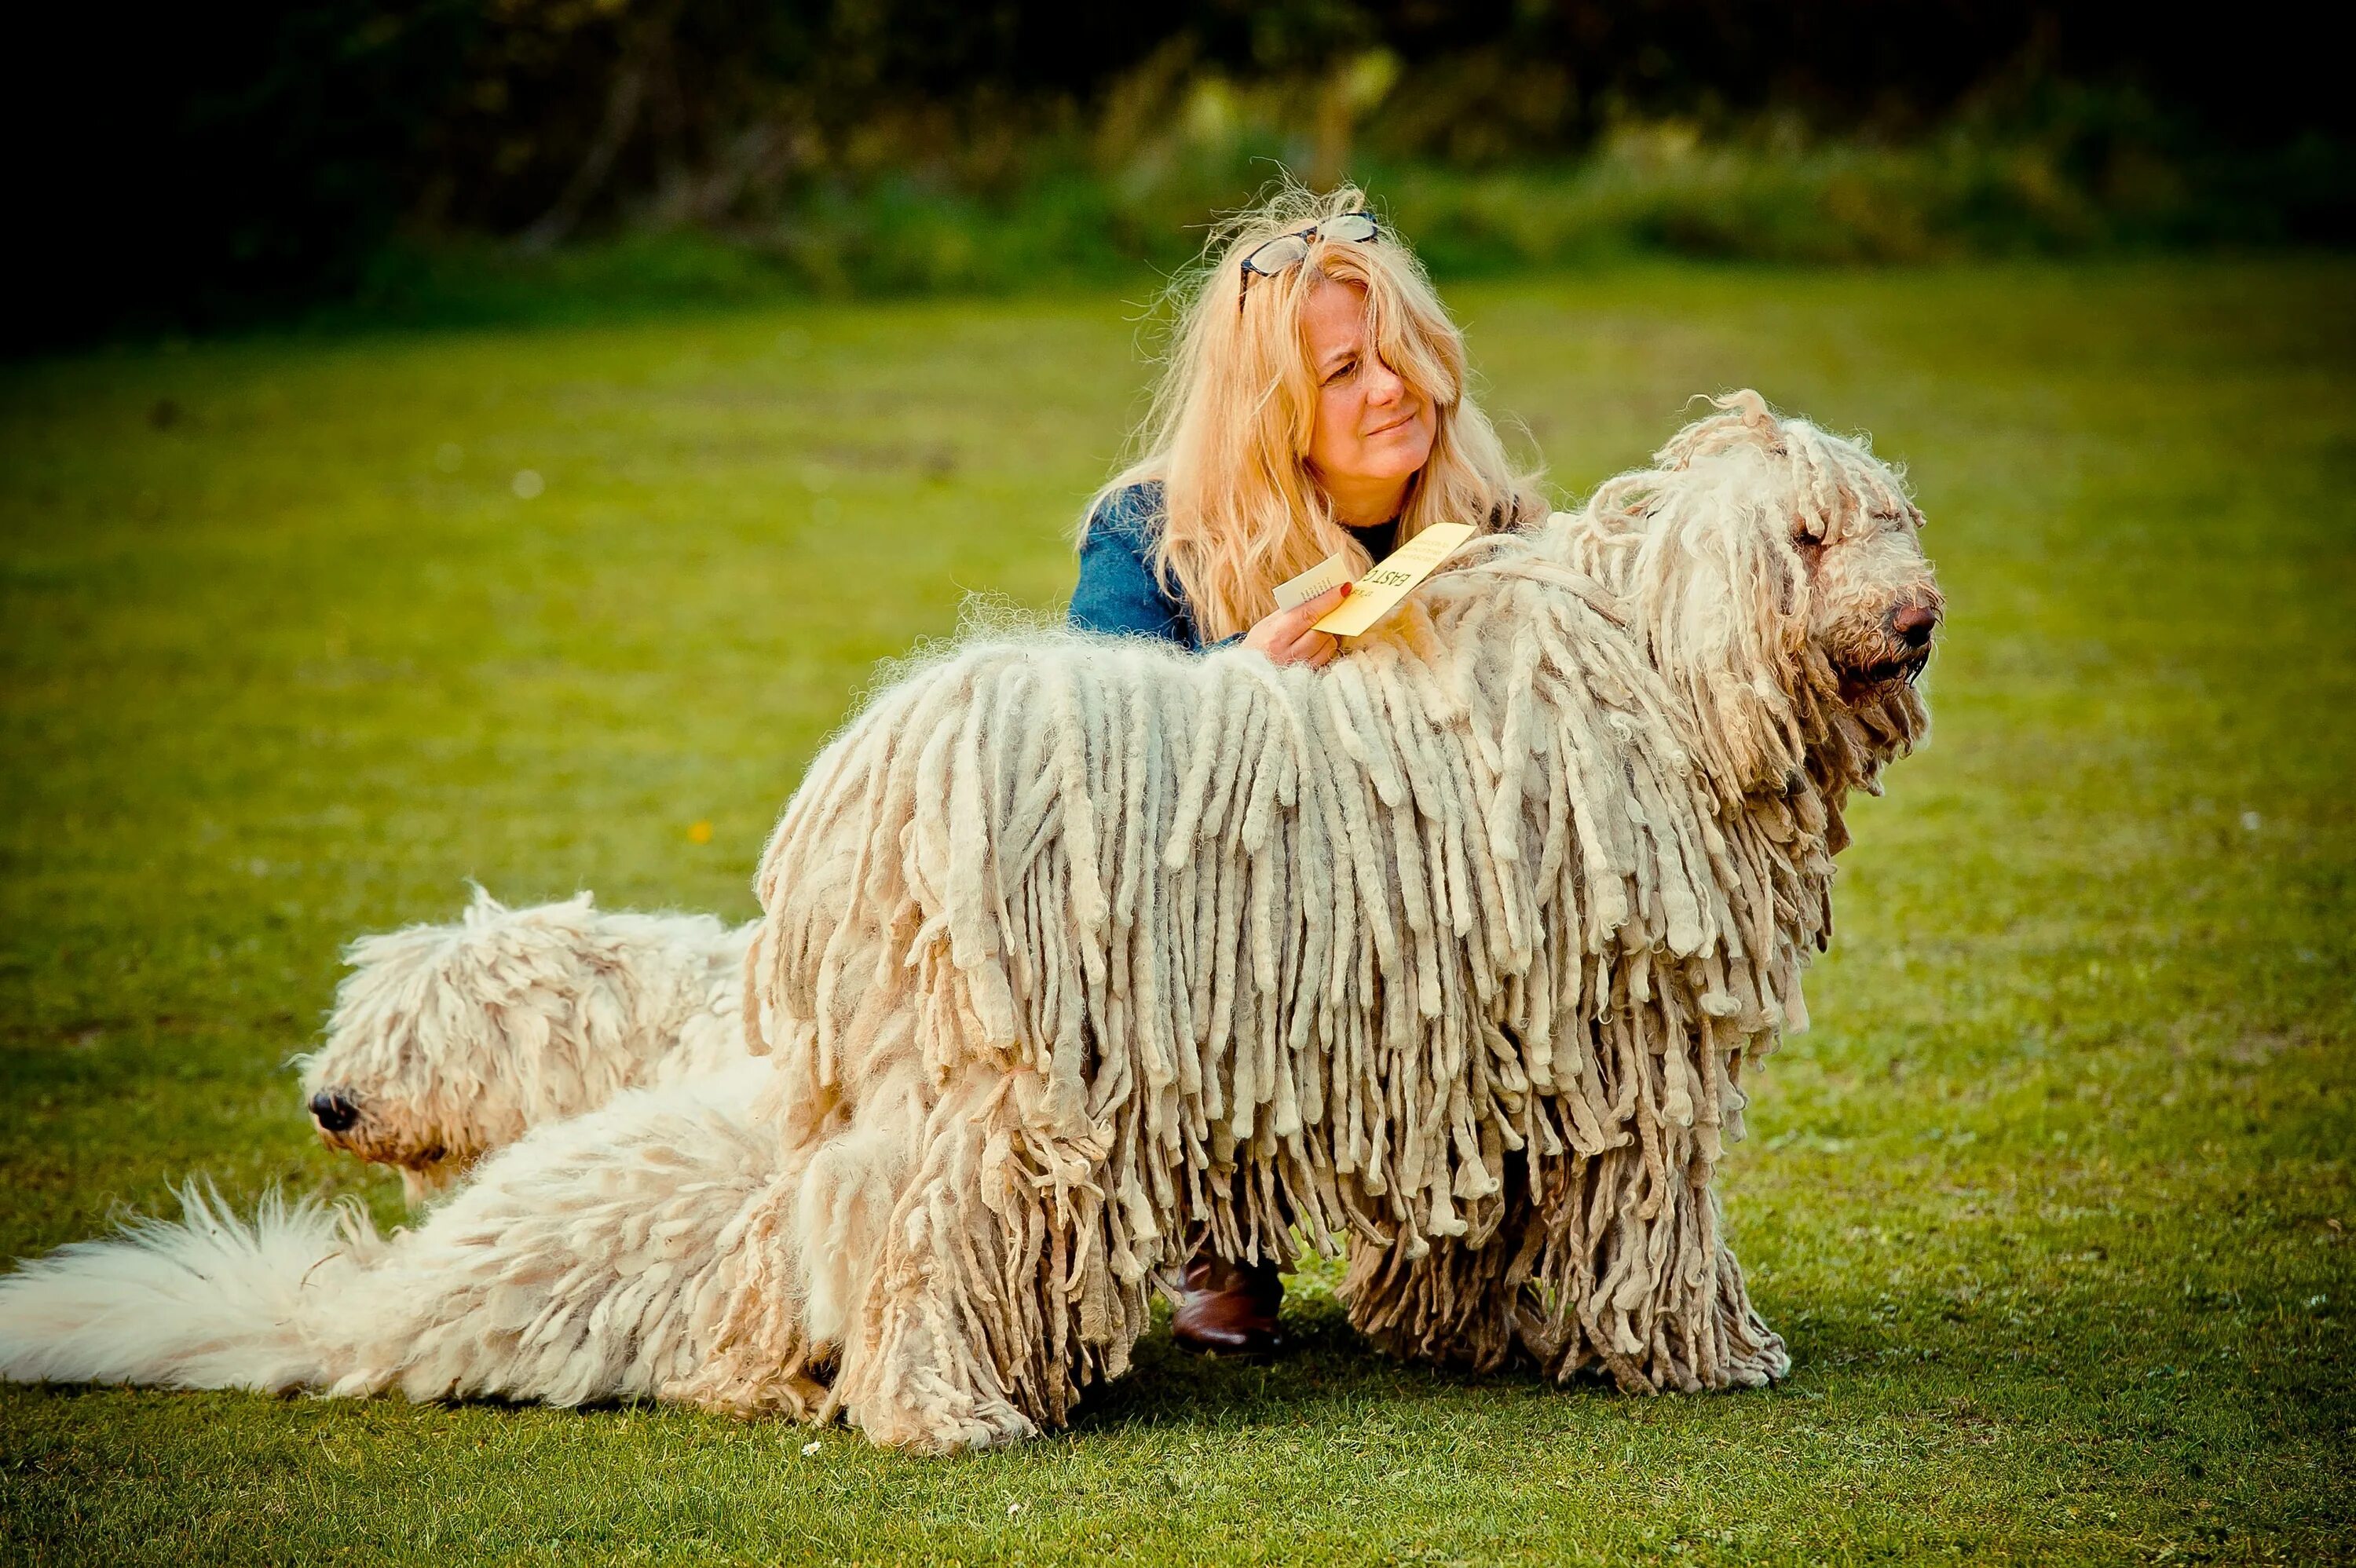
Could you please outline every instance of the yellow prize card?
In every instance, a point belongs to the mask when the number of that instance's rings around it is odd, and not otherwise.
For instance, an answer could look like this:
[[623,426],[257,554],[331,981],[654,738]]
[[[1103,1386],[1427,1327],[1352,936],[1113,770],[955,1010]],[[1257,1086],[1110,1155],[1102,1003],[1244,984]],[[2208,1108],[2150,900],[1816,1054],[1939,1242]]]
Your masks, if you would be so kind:
[[1355,636],[1366,631],[1413,591],[1447,557],[1479,530],[1470,524],[1436,524],[1427,528],[1357,580],[1350,595],[1315,624],[1315,629],[1342,636]]

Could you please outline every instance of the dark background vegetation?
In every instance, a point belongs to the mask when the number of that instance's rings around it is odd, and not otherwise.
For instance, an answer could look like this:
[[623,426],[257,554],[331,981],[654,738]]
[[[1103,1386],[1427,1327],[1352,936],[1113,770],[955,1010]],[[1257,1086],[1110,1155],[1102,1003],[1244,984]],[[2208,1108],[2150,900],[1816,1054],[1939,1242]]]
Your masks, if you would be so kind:
[[2351,106],[2332,55],[2290,5],[2245,5],[2190,27],[2149,5],[1844,0],[1475,1],[1215,0],[1148,6],[915,0],[313,0],[280,6],[64,7],[17,24],[10,104],[23,293],[9,335],[19,348],[126,333],[198,331],[332,308],[380,318],[516,317],[589,297],[994,290],[1183,261],[1205,215],[1285,168],[1321,183],[1347,174],[1377,185],[1447,276],[1637,250],[1830,261],[2190,244],[2341,243],[2356,233]]

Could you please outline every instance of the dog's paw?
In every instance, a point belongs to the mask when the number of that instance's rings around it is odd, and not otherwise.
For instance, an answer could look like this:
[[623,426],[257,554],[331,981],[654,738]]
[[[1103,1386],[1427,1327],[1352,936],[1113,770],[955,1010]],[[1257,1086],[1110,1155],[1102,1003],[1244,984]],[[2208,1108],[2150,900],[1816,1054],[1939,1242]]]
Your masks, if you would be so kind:
[[983,1403],[965,1424],[965,1431],[972,1436],[962,1446],[976,1449],[1007,1445],[1038,1435],[1038,1426],[1012,1404],[1002,1400],[991,1400]]
[[1009,1403],[996,1398],[979,1401],[960,1399],[934,1409],[899,1407],[850,1412],[850,1419],[877,1445],[935,1456],[948,1456],[1008,1445],[1037,1435],[1037,1425]]

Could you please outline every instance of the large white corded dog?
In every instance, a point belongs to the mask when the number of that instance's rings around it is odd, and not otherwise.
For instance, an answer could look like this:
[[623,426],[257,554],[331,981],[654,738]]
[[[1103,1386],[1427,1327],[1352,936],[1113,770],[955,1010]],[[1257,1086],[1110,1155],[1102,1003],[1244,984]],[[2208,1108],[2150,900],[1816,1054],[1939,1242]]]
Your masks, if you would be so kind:
[[[62,1250],[0,1281],[0,1369],[11,1377],[580,1400],[654,1394],[739,1412],[846,1413],[878,1441],[937,1450],[1007,1439],[1065,1420],[1082,1384],[1125,1368],[1148,1298],[1200,1242],[1246,1258],[1351,1243],[1351,1317],[1396,1352],[1484,1367],[1524,1359],[1559,1379],[1593,1365],[1636,1391],[1758,1384],[1785,1370],[1783,1347],[1752,1312],[1710,1185],[1725,1138],[1739,1131],[1743,1062],[1804,1019],[1800,971],[1826,940],[1843,802],[1924,730],[1915,686],[1941,607],[1901,485],[1864,451],[1738,394],[1573,515],[1474,547],[1331,670],[1280,669],[1241,650],[1194,658],[1143,645],[1043,635],[960,646],[885,688],[815,763],[774,835],[757,882],[765,912],[744,964],[748,1036],[767,1057],[618,1093],[601,1108],[530,1127],[411,1231],[388,1241],[316,1209],[268,1206],[252,1227],[192,1197],[186,1219]],[[356,1147],[427,1167],[493,1146],[535,1118],[519,1090],[492,1089],[497,1115],[454,1110],[434,1064],[414,1076],[395,1046],[331,1112],[392,1129]],[[709,1000],[735,941],[716,926],[622,990]],[[577,1063],[535,1080],[570,1110],[595,1070]],[[427,989],[389,1005],[401,1019],[454,1006]],[[602,1006],[554,998],[568,1019]]]

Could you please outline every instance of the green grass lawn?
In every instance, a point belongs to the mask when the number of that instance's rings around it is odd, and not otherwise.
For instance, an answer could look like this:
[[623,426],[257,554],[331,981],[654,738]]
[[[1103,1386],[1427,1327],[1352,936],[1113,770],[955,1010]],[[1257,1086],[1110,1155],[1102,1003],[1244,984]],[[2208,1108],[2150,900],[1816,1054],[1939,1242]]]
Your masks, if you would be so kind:
[[[1455,294],[1495,406],[1520,415],[1568,493],[1639,460],[1682,419],[1686,395],[1747,383],[1911,464],[1950,603],[1931,747],[1853,816],[1835,951],[1814,975],[1815,1025],[1769,1062],[1726,1200],[1760,1307],[1791,1342],[1795,1373],[1772,1392],[1659,1400],[1435,1373],[1379,1360],[1347,1331],[1324,1274],[1301,1277],[1286,1309],[1299,1352],[1265,1368],[1183,1359],[1160,1330],[1068,1432],[1007,1453],[942,1463],[876,1452],[858,1436],[644,1407],[575,1413],[72,1389],[0,1389],[0,1561],[988,1559],[1847,1562],[1903,1558],[2304,1562],[2356,1556],[2354,871],[2356,868],[2356,262],[2291,261],[1842,273],[1659,269],[1464,288]],[[527,333],[217,344],[0,370],[0,1256],[80,1238],[198,1170],[242,1198],[274,1183],[360,1194],[394,1220],[396,1184],[315,1147],[284,1063],[315,1036],[350,935],[455,912],[470,876],[513,901],[595,889],[605,902],[749,913],[752,858],[804,764],[883,657],[951,630],[968,592],[1059,606],[1075,508],[1113,460],[1142,386],[1133,307],[1110,294],[1050,302],[845,307]]]

